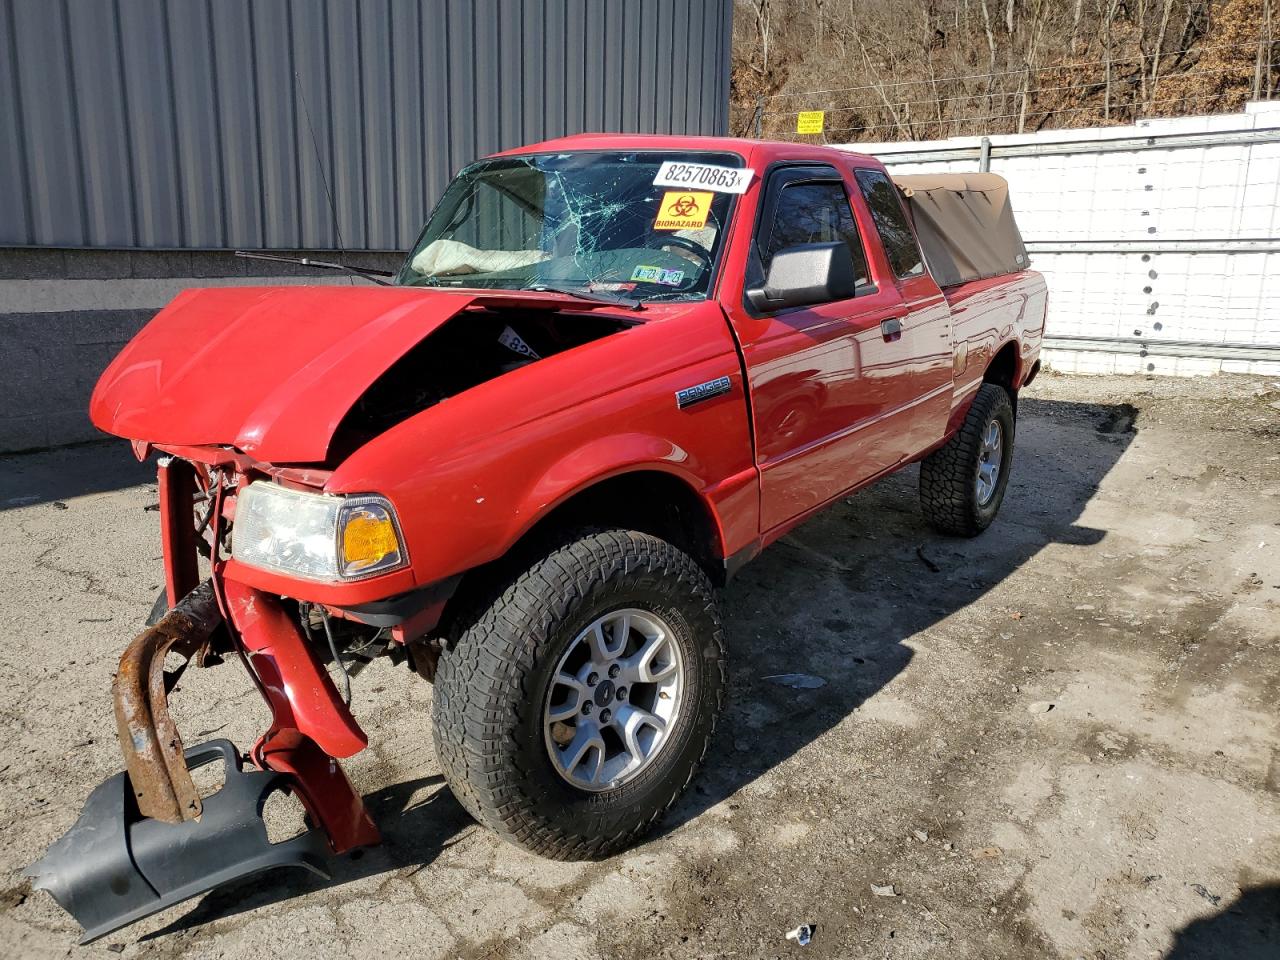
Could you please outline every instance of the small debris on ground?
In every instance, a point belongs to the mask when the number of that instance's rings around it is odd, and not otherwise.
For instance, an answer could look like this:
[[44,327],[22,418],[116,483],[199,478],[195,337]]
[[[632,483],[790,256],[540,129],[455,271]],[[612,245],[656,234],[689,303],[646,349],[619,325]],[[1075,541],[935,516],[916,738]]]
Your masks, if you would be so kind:
[[1047,701],[1036,701],[1031,703],[1027,707],[1027,712],[1034,714],[1042,714],[1047,713],[1054,709],[1054,704]]
[[1010,614],[1010,618],[1014,620],[1019,620],[1023,619],[1023,614],[1019,611],[1015,611]]
[[1222,898],[1221,896],[1210,893],[1204,885],[1198,883],[1194,883],[1189,885],[1197,894],[1214,906],[1218,906]]
[[939,565],[927,556],[924,552],[923,546],[917,546],[916,551],[917,556],[932,573],[940,573],[941,569]]
[[926,842],[929,838],[928,831],[917,829],[913,831],[914,838],[921,842]]
[[1002,855],[1002,849],[997,846],[987,846],[989,847],[976,848],[970,851],[970,856],[976,860],[981,860],[996,859]]
[[815,689],[825,686],[827,681],[821,677],[797,673],[766,676],[762,678],[778,685],[796,689]]
[[899,895],[893,884],[883,885],[879,885],[872,883],[870,885],[872,893],[876,896],[883,897],[895,897]]
[[1124,749],[1128,744],[1128,738],[1120,734],[1109,731],[1105,731],[1098,734],[1096,738],[1097,741],[1104,751],[1118,752]]
[[812,925],[807,924],[803,924],[785,933],[785,938],[789,940],[793,940],[801,946],[808,946],[811,940],[813,931]]

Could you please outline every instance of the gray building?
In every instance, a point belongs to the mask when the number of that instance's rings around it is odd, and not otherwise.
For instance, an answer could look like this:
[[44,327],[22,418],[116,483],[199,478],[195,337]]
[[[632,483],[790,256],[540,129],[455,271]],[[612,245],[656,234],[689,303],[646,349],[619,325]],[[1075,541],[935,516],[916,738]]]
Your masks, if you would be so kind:
[[723,134],[727,127],[732,0],[0,0],[0,196],[0,453],[95,439],[85,408],[94,381],[114,353],[160,307],[183,287],[228,283],[347,282],[315,271],[234,258],[233,249],[344,252],[351,263],[397,264],[454,171],[478,156],[532,141],[585,131]]

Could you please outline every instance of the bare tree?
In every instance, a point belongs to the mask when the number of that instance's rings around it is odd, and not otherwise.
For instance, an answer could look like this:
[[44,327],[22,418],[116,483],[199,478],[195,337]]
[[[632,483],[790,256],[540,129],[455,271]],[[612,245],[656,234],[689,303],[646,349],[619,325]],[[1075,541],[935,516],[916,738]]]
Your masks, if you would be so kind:
[[1249,97],[1272,97],[1280,77],[1276,62],[1280,52],[1273,30],[1272,0],[789,0],[735,0],[730,127],[736,132],[795,137],[795,114],[808,108],[828,111],[827,130],[834,139],[899,139],[1131,122],[1138,116],[1235,109]]

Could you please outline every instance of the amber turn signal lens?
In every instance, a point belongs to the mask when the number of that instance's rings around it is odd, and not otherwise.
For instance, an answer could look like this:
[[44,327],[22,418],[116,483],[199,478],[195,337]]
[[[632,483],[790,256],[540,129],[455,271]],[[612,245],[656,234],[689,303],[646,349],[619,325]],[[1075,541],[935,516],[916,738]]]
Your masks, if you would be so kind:
[[399,565],[401,560],[401,549],[394,521],[388,511],[375,504],[368,504],[349,510],[346,515],[342,538],[343,551],[342,570],[344,577]]

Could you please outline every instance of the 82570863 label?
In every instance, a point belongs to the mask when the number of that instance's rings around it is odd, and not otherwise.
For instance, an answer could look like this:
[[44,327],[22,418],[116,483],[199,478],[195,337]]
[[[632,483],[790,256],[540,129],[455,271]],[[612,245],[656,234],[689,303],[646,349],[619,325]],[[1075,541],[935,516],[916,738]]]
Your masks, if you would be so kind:
[[737,194],[742,194],[750,184],[752,173],[750,169],[677,161],[664,161],[653,181],[654,185]]

